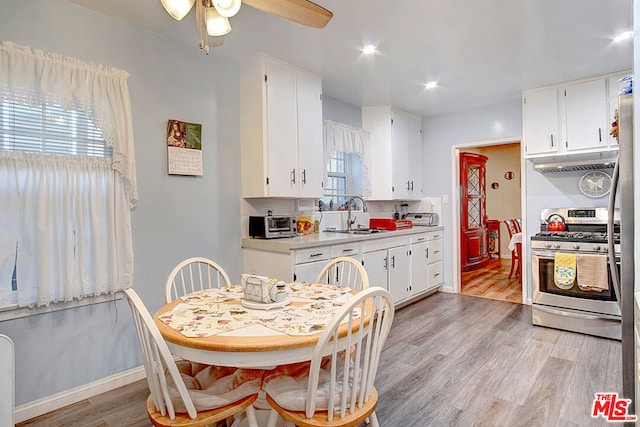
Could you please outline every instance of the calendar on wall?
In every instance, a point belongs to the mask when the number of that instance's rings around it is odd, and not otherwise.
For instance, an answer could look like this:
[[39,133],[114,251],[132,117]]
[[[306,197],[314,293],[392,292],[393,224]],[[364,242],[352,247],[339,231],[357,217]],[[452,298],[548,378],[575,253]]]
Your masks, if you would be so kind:
[[167,144],[168,174],[174,175],[203,176],[202,148],[201,135],[202,125],[175,120],[169,120],[167,127]]

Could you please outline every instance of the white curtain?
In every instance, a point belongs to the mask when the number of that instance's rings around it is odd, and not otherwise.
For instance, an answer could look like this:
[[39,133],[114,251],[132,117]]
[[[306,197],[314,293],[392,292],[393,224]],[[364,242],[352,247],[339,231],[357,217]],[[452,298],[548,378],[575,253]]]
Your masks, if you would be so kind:
[[120,175],[124,181],[125,190],[131,207],[135,205],[138,197],[137,192],[131,111],[127,81],[129,74],[125,71],[100,65],[85,62],[81,60],[18,45],[12,42],[0,41],[0,102],[13,101],[32,106],[43,104],[57,104],[66,109],[80,109],[101,129],[108,146],[113,147],[113,157],[112,166]]
[[363,176],[364,195],[370,194],[370,182],[368,169],[369,161],[369,136],[368,132],[362,129],[331,121],[324,120],[324,155],[325,175],[326,173],[326,167],[331,158],[333,158],[337,152],[342,152],[359,155],[363,162],[364,178]]
[[[19,307],[41,305],[110,293],[131,286],[133,275],[133,258],[130,211],[137,201],[132,125],[126,72],[16,45],[9,42],[0,42],[0,102],[11,101],[33,106],[61,104],[64,108],[82,110],[102,131],[107,144],[113,148],[113,158],[97,158],[43,154],[0,150],[0,306],[13,305],[17,301]],[[11,289],[14,265],[16,270],[17,292]]]

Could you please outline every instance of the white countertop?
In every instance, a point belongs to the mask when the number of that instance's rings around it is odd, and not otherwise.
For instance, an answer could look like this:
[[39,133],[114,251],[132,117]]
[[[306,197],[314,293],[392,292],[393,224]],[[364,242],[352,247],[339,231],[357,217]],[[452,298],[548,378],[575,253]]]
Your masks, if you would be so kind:
[[282,252],[287,253],[292,250],[360,241],[403,236],[443,230],[444,226],[437,226],[433,227],[425,226],[417,226],[407,229],[388,231],[381,231],[376,233],[366,234],[359,234],[328,232],[321,232],[307,235],[288,238],[266,239],[242,238],[242,247],[277,252]]

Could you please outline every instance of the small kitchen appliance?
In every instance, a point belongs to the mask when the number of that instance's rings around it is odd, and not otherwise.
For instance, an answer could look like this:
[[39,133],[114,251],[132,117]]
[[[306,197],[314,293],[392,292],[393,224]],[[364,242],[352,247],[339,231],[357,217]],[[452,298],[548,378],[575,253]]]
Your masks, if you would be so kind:
[[439,217],[437,213],[408,213],[405,218],[411,220],[414,226],[439,226]]
[[369,228],[374,229],[391,230],[395,230],[412,228],[413,225],[411,220],[405,219],[378,218],[377,218],[370,218],[369,224]]
[[249,216],[249,237],[270,239],[272,238],[293,237],[294,235],[293,218],[290,216]]
[[[620,269],[620,255],[619,210],[614,210],[614,236],[608,236],[607,229],[609,214],[608,208],[562,208],[562,209],[543,209],[540,216],[540,232],[531,237],[532,275],[532,289],[533,293],[532,316],[533,324],[621,340],[621,310],[618,302],[619,298],[611,277],[612,268]],[[593,287],[581,283],[581,268],[586,271],[595,268],[602,280]],[[568,268],[574,279],[567,284],[558,280],[558,271]],[[613,267],[609,258],[608,237],[614,240],[614,263]],[[576,259],[576,263],[572,267],[562,264],[567,255]],[[562,222],[556,221],[555,217],[562,217]]]

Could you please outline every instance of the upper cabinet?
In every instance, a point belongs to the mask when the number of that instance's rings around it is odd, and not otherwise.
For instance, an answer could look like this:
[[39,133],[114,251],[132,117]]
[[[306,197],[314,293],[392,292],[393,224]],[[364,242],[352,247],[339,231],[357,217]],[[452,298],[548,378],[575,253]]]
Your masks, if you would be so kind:
[[422,133],[421,118],[415,115],[391,106],[363,107],[362,118],[363,128],[368,131],[371,149],[370,156],[371,163],[369,168],[371,185],[371,191],[367,198],[371,200],[416,200],[422,198]]
[[527,155],[534,154],[556,152],[558,148],[560,138],[559,133],[559,126],[558,89],[554,87],[546,89],[529,91],[524,93],[523,98],[523,127],[526,152]]
[[608,139],[606,93],[606,79],[598,79],[590,81],[568,85],[564,88],[563,94],[565,101],[565,134],[564,143],[566,151],[607,148],[608,144]]
[[321,78],[291,65],[266,56],[261,56],[258,62],[248,67],[243,76],[241,94],[242,183],[243,197],[282,197],[317,198],[323,195],[322,86]]
[[551,154],[566,154],[603,151],[617,149],[617,142],[609,136],[610,128],[617,102],[612,100],[613,85],[624,73],[615,78],[611,75],[591,79],[565,83],[561,85],[523,92],[523,124],[525,151],[527,157],[534,157]]

